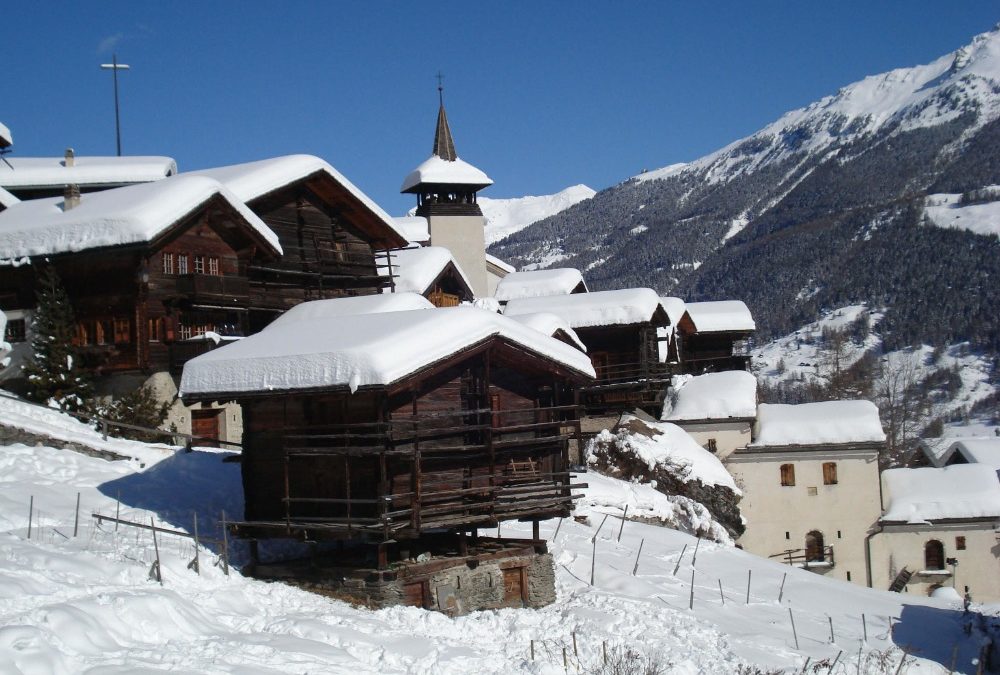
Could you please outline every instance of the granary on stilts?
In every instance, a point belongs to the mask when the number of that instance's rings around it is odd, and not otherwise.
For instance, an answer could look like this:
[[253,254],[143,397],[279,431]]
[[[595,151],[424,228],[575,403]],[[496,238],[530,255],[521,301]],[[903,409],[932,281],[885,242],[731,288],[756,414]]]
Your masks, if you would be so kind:
[[[242,468],[246,514],[231,530],[249,540],[259,575],[292,576],[378,606],[405,603],[457,613],[500,606],[541,606],[554,599],[552,561],[539,534],[538,520],[569,515],[573,500],[567,445],[579,432],[576,390],[595,376],[588,357],[578,349],[497,314],[471,307],[385,311],[405,305],[429,307],[429,302],[415,294],[400,294],[389,306],[384,295],[300,304],[257,334],[186,363],[180,390],[185,401],[233,399],[242,405],[245,429]],[[311,567],[261,564],[257,539],[295,538],[314,543],[317,554]],[[496,527],[505,520],[533,521],[533,536],[520,539],[477,536],[479,528]],[[322,553],[324,542],[334,542],[335,550]]]

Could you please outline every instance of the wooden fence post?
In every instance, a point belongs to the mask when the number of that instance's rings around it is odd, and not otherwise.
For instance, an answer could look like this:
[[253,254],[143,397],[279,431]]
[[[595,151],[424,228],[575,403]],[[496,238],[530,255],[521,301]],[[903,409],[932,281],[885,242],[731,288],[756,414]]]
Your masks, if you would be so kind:
[[221,511],[222,519],[222,525],[223,541],[222,558],[224,574],[229,577],[229,563],[228,540],[228,536],[225,511]]
[[746,604],[749,605],[750,590],[751,586],[752,568],[748,572],[748,577],[746,597]]
[[686,552],[687,544],[685,544],[675,566],[673,574],[675,577],[678,571],[685,552]]
[[700,544],[701,539],[700,534],[696,540],[696,544],[693,555],[692,564],[693,568],[696,564],[696,560],[698,551]]
[[620,542],[624,525],[626,519],[629,506],[628,503],[626,503],[623,514],[619,532],[618,534],[617,541]]
[[694,596],[695,570],[696,569],[692,569],[691,580],[689,607],[690,610],[693,610]]
[[33,495],[31,494],[29,502],[29,517],[27,535],[27,539],[31,539],[32,526],[33,518]]
[[721,602],[724,607],[725,604],[725,600],[723,591],[721,583],[721,579],[718,579],[718,583],[720,595]]
[[783,573],[783,576],[779,591],[778,602],[781,603],[783,596],[783,590],[787,576],[787,573]]
[[79,511],[80,507],[81,493],[78,491],[77,495],[75,512],[74,527],[73,536],[75,539],[78,535],[79,525]]
[[795,643],[796,650],[799,650],[799,642],[797,637],[797,633],[794,622],[794,619],[791,606],[788,610]]
[[633,576],[636,576],[639,562],[639,560],[644,542],[644,538],[641,539],[635,562],[632,573]]
[[163,583],[161,565],[154,519],[151,515],[150,519],[151,523],[151,530],[153,539],[155,555],[156,557],[153,569],[156,579],[162,587]]

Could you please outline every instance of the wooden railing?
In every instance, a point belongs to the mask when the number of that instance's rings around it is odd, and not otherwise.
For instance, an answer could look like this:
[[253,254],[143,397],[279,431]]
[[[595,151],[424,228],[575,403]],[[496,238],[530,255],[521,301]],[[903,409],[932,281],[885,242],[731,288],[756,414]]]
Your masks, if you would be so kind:
[[780,559],[781,561],[793,566],[806,567],[814,565],[818,566],[823,565],[830,567],[834,567],[834,555],[833,546],[829,545],[812,549],[789,549],[777,554],[770,555],[769,559]]
[[[499,410],[483,409],[394,419],[388,422],[330,425],[303,433],[285,433],[282,450],[284,457],[284,528],[318,527],[353,532],[381,533],[386,540],[405,530],[411,536],[427,529],[482,525],[508,519],[549,516],[570,511],[573,500],[567,462],[567,442],[580,434],[576,405],[522,410]],[[296,482],[297,462],[319,461],[315,467],[337,467],[339,485],[330,487],[326,496],[300,494]],[[377,476],[368,481],[376,488],[362,495],[352,495],[351,469],[359,470],[361,458],[378,459]],[[544,459],[559,470],[542,470]]]
[[194,302],[205,301],[217,303],[241,305],[246,303],[249,299],[249,281],[245,276],[226,275],[188,274],[177,277],[176,285],[178,293],[187,296]]
[[595,369],[597,376],[593,386],[597,386],[617,384],[624,384],[649,380],[669,380],[669,372],[665,364],[652,359],[642,363],[596,364]]

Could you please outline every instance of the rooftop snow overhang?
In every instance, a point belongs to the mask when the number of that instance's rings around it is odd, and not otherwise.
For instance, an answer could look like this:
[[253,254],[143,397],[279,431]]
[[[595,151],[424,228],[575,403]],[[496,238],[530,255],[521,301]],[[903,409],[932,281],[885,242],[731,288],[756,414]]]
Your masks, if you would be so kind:
[[477,191],[493,184],[493,180],[480,170],[459,158],[451,161],[432,155],[407,175],[400,189],[401,193],[419,193],[425,191],[471,190]]

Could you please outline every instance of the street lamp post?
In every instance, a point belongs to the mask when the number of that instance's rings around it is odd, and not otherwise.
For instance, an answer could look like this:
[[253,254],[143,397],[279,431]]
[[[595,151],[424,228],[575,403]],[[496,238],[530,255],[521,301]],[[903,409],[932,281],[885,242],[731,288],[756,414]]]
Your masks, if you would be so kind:
[[109,64],[101,64],[101,69],[112,70],[113,74],[115,109],[116,139],[117,155],[122,156],[121,147],[120,124],[118,85],[118,79],[117,74],[119,70],[128,70],[131,66],[124,64],[118,64],[116,54],[113,54],[113,61]]

